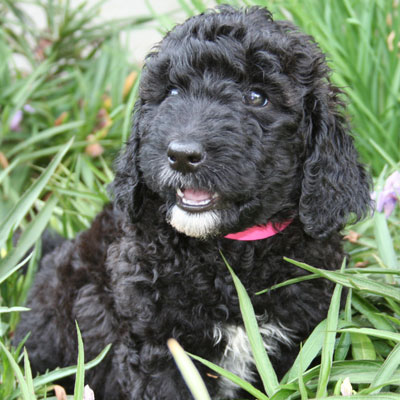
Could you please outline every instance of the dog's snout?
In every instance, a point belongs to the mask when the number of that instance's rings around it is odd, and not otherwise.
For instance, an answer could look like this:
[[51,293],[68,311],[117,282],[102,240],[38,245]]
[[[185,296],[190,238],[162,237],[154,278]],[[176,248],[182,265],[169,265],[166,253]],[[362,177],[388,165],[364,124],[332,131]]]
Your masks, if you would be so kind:
[[205,151],[202,145],[196,141],[188,140],[174,140],[169,144],[167,152],[168,160],[171,167],[172,168],[181,172],[194,172],[203,162],[205,158]]

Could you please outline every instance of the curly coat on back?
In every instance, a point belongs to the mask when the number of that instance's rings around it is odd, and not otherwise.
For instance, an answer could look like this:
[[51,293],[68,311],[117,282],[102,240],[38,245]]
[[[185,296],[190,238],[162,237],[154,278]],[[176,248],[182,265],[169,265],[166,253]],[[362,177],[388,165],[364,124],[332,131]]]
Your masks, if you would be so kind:
[[[279,376],[283,376],[293,362],[300,344],[326,315],[333,288],[332,283],[321,279],[305,281],[256,296],[256,292],[305,273],[282,259],[287,257],[327,269],[339,269],[344,256],[338,232],[352,215],[357,220],[367,213],[369,206],[369,176],[359,163],[342,109],[339,90],[331,84],[325,58],[311,37],[301,33],[287,21],[273,21],[267,9],[255,7],[238,10],[226,6],[192,18],[174,28],[149,55],[141,77],[139,97],[135,109],[132,135],[116,163],[116,177],[111,187],[115,200],[99,214],[89,229],[45,256],[27,302],[32,311],[24,313],[16,334],[16,342],[32,331],[26,344],[34,370],[39,372],[76,363],[77,343],[74,321],[78,322],[84,339],[86,360],[93,358],[109,343],[114,344],[105,361],[87,373],[86,381],[95,391],[96,399],[188,399],[190,395],[167,349],[167,338],[176,338],[186,350],[222,366],[256,385],[259,381],[244,328],[234,285],[220,253],[224,254],[250,295],[267,350]],[[263,240],[243,241],[228,239],[226,235],[259,225],[287,222],[292,222],[279,233]],[[238,387],[223,378],[210,375],[205,367],[198,365],[212,397],[226,399],[239,397]]]

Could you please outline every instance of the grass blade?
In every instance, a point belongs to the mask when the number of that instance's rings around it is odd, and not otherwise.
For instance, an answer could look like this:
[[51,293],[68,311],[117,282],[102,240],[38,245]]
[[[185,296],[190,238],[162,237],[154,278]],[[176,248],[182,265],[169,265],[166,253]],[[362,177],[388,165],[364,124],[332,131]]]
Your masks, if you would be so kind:
[[27,78],[22,86],[17,93],[14,94],[13,98],[14,108],[6,124],[8,127],[11,117],[15,111],[20,110],[26,102],[29,97],[40,85],[44,80],[46,75],[51,67],[51,60],[48,59],[39,65]]
[[[314,330],[308,338],[304,344],[291,368],[288,372],[287,377],[284,378],[284,382],[292,382],[296,380],[300,373],[304,373],[304,372],[310,365],[320,352],[323,344],[325,333],[327,330],[327,320],[325,319],[316,326]],[[339,320],[338,327],[345,327],[345,322]],[[301,359],[301,365],[299,364]]]
[[246,391],[257,399],[262,400],[268,400],[268,397],[263,393],[252,385],[238,376],[210,362],[198,356],[191,354],[189,354],[192,358],[200,362],[218,374],[230,380]]
[[356,333],[350,333],[351,338],[352,352],[353,359],[358,360],[376,360],[376,355],[375,348],[371,340],[367,335]]
[[264,346],[262,337],[259,331],[258,325],[250,299],[244,287],[226,260],[222,253],[221,254],[226,265],[231,274],[238,294],[241,311],[247,335],[252,349],[254,360],[265,390],[268,396],[271,397],[279,388],[279,383],[275,372],[270,361]]
[[0,307],[0,314],[4,313],[19,312],[29,311],[31,309],[24,307]]
[[32,373],[28,357],[28,354],[26,348],[24,348],[24,365],[25,377],[29,393],[30,393],[30,397],[31,399],[35,399],[34,387],[33,384]]
[[9,270],[8,270],[3,273],[3,271],[0,271],[1,272],[1,276],[0,283],[6,279],[25,264],[26,263],[31,260],[33,253],[30,254],[20,262]]
[[380,257],[386,266],[393,269],[399,269],[396,255],[393,244],[393,241],[390,234],[387,223],[384,213],[378,212],[376,211],[374,214],[374,225],[375,237]]
[[321,397],[326,395],[332,363],[335,344],[336,332],[338,328],[338,322],[342,289],[341,285],[337,283],[332,297],[330,306],[328,311],[326,329],[321,356],[321,365],[318,384],[317,397]]
[[[371,394],[365,395],[360,395],[356,394],[351,396],[353,400],[369,400],[373,399],[380,400],[398,400],[399,398],[399,394],[391,393],[380,393],[382,394],[374,395],[369,395]],[[323,400],[343,400],[343,396],[331,396],[327,397],[323,397],[319,399]]]
[[[399,399],[399,395],[395,393],[383,393],[379,394],[369,394],[365,395],[359,394],[353,394],[351,397],[352,400],[375,400],[373,399],[380,400],[397,400]],[[331,396],[327,397],[322,397],[319,399],[324,400],[343,400],[343,396]]]
[[74,138],[71,138],[67,144],[63,146],[42,174],[31,186],[24,194],[21,199],[0,224],[0,248],[4,245],[6,239],[9,235],[10,230],[14,227],[18,226],[21,221],[32,206],[50,179],[58,165],[59,165],[62,159],[72,144]]
[[[374,387],[383,385],[391,379],[394,373],[398,368],[400,364],[400,343],[398,343],[393,349],[388,356],[372,381],[370,388],[374,385]],[[381,390],[378,389],[373,392],[377,393]]]
[[8,359],[11,366],[16,376],[19,383],[21,396],[22,396],[23,400],[34,400],[37,398],[31,396],[28,385],[24,378],[23,374],[20,368],[14,359],[12,355],[7,349],[4,344],[0,341],[0,347],[5,354]]
[[[349,333],[341,333],[335,350],[334,357],[334,361],[340,361],[346,359],[351,345],[351,339]],[[354,295],[352,289],[348,290],[346,302],[345,306],[344,315],[345,320],[343,321],[339,321],[338,328],[340,328],[342,322],[348,326],[352,326],[352,302]]]
[[270,291],[287,286],[301,282],[320,278],[320,276],[315,274],[310,274],[312,275],[307,275],[290,279],[288,280],[272,286],[266,289],[264,289],[256,293],[256,295],[261,295]]
[[[53,382],[70,376],[76,374],[77,370],[77,366],[70,366],[52,371],[44,375],[39,376],[33,379],[34,388],[38,388],[45,385],[49,384]],[[103,349],[97,357],[85,364],[85,370],[91,369],[96,366],[101,362],[102,362],[108,353],[112,345],[110,344]],[[21,392],[18,388],[10,395],[10,400],[13,400],[20,396]]]
[[366,317],[376,329],[386,330],[390,331],[394,331],[394,329],[390,323],[383,316],[379,314],[379,310],[371,303],[366,299],[361,297],[354,293],[352,299],[352,304],[355,309]]
[[175,339],[169,339],[167,343],[170,351],[187,385],[195,400],[211,400],[207,390],[204,382],[195,366],[183,349]]
[[370,328],[345,328],[338,331],[341,332],[346,332],[364,334],[384,339],[396,341],[394,342],[400,342],[400,333],[396,333],[392,332],[379,330]]
[[[356,289],[363,291],[390,298],[400,302],[400,290],[395,286],[382,283],[362,277],[354,276],[356,275],[343,272],[330,271],[316,268],[300,262],[284,257],[285,260],[295,265],[308,271],[319,275],[334,282],[350,288]],[[382,273],[384,273],[383,269]]]
[[396,163],[393,159],[393,158],[389,156],[387,152],[373,140],[374,139],[369,138],[369,142],[372,146],[382,157],[392,168],[396,168]]
[[299,361],[299,365],[298,380],[299,389],[301,397],[301,400],[308,400],[308,396],[306,387],[304,381],[302,372],[303,370],[303,365],[302,358],[301,349],[300,347],[300,352],[298,357]]
[[84,348],[81,333],[78,326],[78,323],[76,322],[77,335],[78,339],[78,354],[77,369],[75,381],[74,394],[74,400],[83,400],[84,388],[85,373],[84,362]]
[[10,173],[18,164],[19,163],[19,159],[17,156],[17,158],[13,160],[9,166],[0,172],[0,185],[2,182]]
[[12,148],[7,154],[9,158],[15,154],[20,152],[29,146],[41,141],[47,140],[56,135],[63,133],[67,131],[71,131],[80,127],[84,124],[84,121],[73,121],[75,122],[66,123],[59,126],[52,127],[41,132],[36,135],[29,137],[28,139],[21,142],[17,145]]
[[[48,200],[43,208],[40,212],[24,231],[21,236],[16,247],[12,249],[4,259],[0,259],[0,283],[2,282],[16,270],[16,265],[40,237],[41,234],[47,225],[54,209],[57,203],[57,198],[53,197]],[[22,266],[22,263],[18,264]]]

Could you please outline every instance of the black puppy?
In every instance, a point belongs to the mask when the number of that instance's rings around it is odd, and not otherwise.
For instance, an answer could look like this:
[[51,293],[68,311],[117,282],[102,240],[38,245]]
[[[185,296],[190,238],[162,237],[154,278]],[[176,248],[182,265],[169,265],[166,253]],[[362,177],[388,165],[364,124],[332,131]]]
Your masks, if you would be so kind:
[[[185,349],[224,367],[256,385],[258,378],[239,309],[238,298],[230,275],[220,255],[224,254],[251,296],[266,347],[280,377],[291,366],[300,343],[326,315],[333,287],[327,280],[311,280],[256,296],[256,292],[304,273],[283,260],[285,256],[327,269],[339,269],[343,259],[339,231],[352,215],[360,219],[369,209],[369,177],[359,163],[342,110],[339,90],[331,84],[325,58],[312,38],[301,33],[288,22],[273,21],[268,10],[256,7],[240,10],[223,7],[192,18],[173,29],[148,57],[142,75],[132,135],[116,164],[116,176],[112,186],[115,201],[95,219],[91,228],[72,241],[68,241],[44,258],[28,302],[31,312],[23,314],[16,336],[18,341],[30,330],[31,335],[26,343],[34,371],[75,364],[77,349],[74,321],[78,321],[85,344],[86,360],[94,357],[109,343],[114,344],[106,361],[87,374],[87,383],[95,389],[96,399],[188,399],[188,391],[167,349],[167,338],[176,338]],[[238,388],[224,378],[209,378],[206,369],[198,365],[213,398],[236,398]]]

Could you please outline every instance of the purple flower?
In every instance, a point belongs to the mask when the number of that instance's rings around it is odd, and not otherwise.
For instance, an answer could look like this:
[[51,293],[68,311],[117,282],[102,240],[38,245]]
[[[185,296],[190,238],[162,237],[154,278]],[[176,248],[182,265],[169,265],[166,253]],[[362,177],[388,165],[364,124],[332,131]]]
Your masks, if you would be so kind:
[[29,104],[27,104],[23,106],[23,110],[17,110],[13,115],[10,121],[10,129],[13,131],[19,131],[21,127],[21,123],[23,119],[23,116],[24,112],[31,114],[35,112],[36,110]]
[[23,110],[26,112],[31,114],[35,112],[36,111],[35,108],[30,105],[31,104],[26,104],[25,106],[24,104]]
[[22,110],[17,110],[13,115],[10,122],[10,129],[13,131],[17,131],[20,129],[20,125],[23,117],[23,113]]
[[380,212],[384,211],[386,218],[387,218],[391,215],[395,208],[396,204],[399,200],[400,196],[400,172],[396,170],[393,174],[388,177],[384,186],[383,190],[379,193],[376,205],[377,210]]

